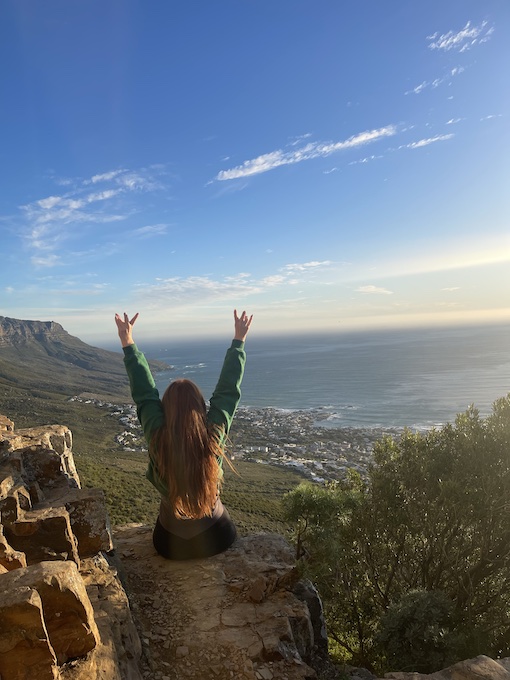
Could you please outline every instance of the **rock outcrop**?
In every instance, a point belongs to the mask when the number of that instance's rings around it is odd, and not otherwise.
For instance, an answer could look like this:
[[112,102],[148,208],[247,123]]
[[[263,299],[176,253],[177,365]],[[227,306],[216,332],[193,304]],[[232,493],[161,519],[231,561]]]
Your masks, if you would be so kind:
[[[142,624],[142,640],[148,665],[146,678],[158,677],[157,673],[168,680],[198,680],[204,677],[242,680],[316,678],[316,672],[311,666],[317,653],[325,650],[327,644],[319,597],[311,583],[299,580],[293,550],[281,536],[270,534],[253,535],[239,538],[228,551],[205,560],[174,562],[159,557],[152,548],[152,529],[138,524],[116,529],[115,540],[125,573],[131,599]],[[314,622],[307,601],[316,606],[319,614]]]
[[0,420],[0,461],[0,679],[5,680],[105,680],[140,680],[141,643],[131,615],[128,599],[111,556],[113,545],[103,492],[98,489],[82,489],[73,459],[71,431],[58,425],[16,431],[12,422],[5,417]]

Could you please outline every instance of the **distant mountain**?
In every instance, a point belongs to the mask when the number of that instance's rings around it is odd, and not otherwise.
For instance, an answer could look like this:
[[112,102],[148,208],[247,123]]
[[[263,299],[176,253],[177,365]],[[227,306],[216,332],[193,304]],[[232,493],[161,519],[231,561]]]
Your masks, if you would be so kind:
[[[52,394],[64,396],[71,396],[83,393],[91,393],[102,397],[114,399],[129,399],[128,382],[122,359],[122,354],[93,347],[66,332],[60,324],[52,321],[33,321],[21,320],[0,316],[0,414],[2,406],[2,395],[20,396],[24,393],[35,397],[48,398]],[[151,366],[156,370],[162,370],[168,366],[162,362],[151,362]]]

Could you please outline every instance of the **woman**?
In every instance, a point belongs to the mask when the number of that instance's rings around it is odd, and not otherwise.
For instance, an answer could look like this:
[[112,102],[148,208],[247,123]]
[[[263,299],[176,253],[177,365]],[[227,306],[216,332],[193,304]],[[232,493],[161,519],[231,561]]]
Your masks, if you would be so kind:
[[224,446],[241,395],[240,388],[246,359],[244,344],[252,319],[244,310],[239,318],[234,309],[235,334],[231,346],[227,351],[222,370],[208,410],[199,388],[191,381],[184,379],[175,380],[167,388],[161,400],[146,360],[133,341],[132,330],[139,314],[130,319],[125,312],[123,317],[116,313],[115,319],[124,354],[124,360],[139,420],[149,447],[149,462],[146,476],[161,494],[160,511],[153,534],[154,546],[159,554],[170,559],[186,559],[207,557],[226,550],[235,541],[236,529],[219,497],[223,474],[222,464],[225,457]]

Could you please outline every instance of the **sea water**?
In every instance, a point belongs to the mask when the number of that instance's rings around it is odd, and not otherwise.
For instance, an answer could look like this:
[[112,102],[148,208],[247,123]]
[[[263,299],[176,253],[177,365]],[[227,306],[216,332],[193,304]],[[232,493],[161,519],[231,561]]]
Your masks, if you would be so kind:
[[[253,329],[247,343],[247,364],[242,390],[242,405],[247,407],[289,409],[313,409],[321,411],[321,424],[332,427],[398,427],[427,428],[453,421],[456,415],[473,403],[484,416],[489,413],[494,400],[510,392],[510,325],[480,327],[366,332],[260,338]],[[170,381],[178,377],[186,377],[197,383],[207,399],[214,389],[229,342],[149,343],[144,348],[148,356],[166,361],[173,369],[154,376],[161,394]]]

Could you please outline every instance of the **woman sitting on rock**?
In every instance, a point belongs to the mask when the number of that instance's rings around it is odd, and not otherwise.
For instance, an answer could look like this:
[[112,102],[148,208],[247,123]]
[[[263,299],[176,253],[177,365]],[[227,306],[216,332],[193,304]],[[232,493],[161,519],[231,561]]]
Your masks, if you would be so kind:
[[145,357],[133,341],[132,330],[138,314],[130,320],[127,314],[114,316],[124,353],[124,361],[130,383],[132,397],[137,407],[137,414],[149,447],[149,462],[146,476],[161,494],[160,511],[153,534],[154,547],[161,556],[171,559],[186,559],[207,557],[223,551],[230,547],[236,536],[235,526],[220,499],[219,492],[223,476],[222,464],[224,459],[231,465],[224,451],[225,442],[241,395],[240,389],[246,358],[244,344],[252,319],[243,311],[240,318],[234,310],[235,333],[231,346],[227,351],[222,370],[208,409],[199,388],[188,379],[177,379],[168,386],[161,400]]

